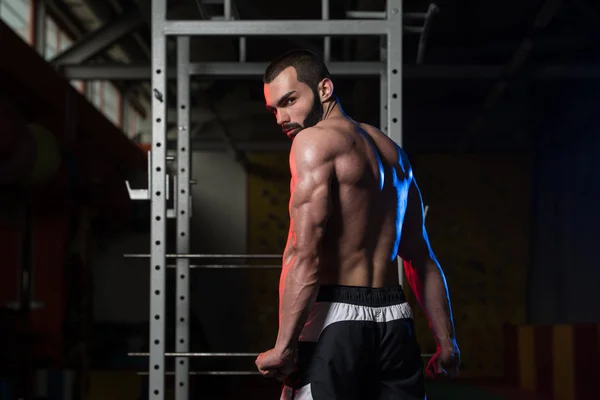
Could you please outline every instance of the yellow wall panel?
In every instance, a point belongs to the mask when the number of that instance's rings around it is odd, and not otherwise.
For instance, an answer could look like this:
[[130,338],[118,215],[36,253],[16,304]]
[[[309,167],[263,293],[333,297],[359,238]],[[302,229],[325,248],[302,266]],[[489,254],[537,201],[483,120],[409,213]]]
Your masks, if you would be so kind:
[[135,400],[140,398],[142,386],[142,377],[133,372],[94,371],[90,373],[89,390],[86,400]]
[[555,379],[553,381],[553,386],[555,398],[559,400],[571,400],[575,399],[574,365],[573,340],[573,327],[570,325],[554,325],[553,330],[552,344],[553,350],[553,375]]

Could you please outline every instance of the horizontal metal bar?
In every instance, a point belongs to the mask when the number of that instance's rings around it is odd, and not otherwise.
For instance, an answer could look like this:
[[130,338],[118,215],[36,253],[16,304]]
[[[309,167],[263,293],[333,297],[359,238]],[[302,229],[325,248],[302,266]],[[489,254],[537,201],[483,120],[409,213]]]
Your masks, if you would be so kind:
[[[200,76],[204,75],[237,76],[243,75],[262,76],[267,68],[268,63],[256,62],[252,63],[248,62],[240,63],[224,62],[206,63],[191,63],[189,70],[190,74]],[[376,76],[382,73],[386,67],[384,63],[376,62],[330,62],[326,64],[332,75],[349,76],[368,76],[372,75]]]
[[408,26],[406,24],[403,28],[404,31],[408,33],[421,34],[424,30],[424,28],[419,26]]
[[[201,375],[222,376],[249,376],[262,375],[257,371],[190,371],[189,374],[191,376]],[[176,372],[172,371],[167,371],[164,375],[170,376],[174,376]],[[137,375],[142,376],[146,376],[150,374],[147,372],[138,372]]]
[[[259,151],[282,152],[288,152],[291,147],[291,141],[272,140],[270,141],[236,141],[236,149],[239,151]],[[226,146],[223,143],[212,140],[196,139],[192,142],[192,151],[205,152],[227,152]],[[176,145],[175,141],[168,141],[167,145],[169,149],[171,148],[175,149]]]
[[[216,265],[190,265],[189,268],[192,269],[280,269],[282,268],[281,264],[265,265],[238,265],[234,264],[228,265]],[[167,268],[176,268],[176,265],[168,265]]]
[[427,14],[429,13],[423,12],[415,12],[413,13],[404,13],[403,15],[403,19],[423,19],[427,18]]
[[[259,353],[235,353],[227,352],[215,353],[205,352],[197,353],[193,352],[183,353],[185,352],[177,353],[169,352],[164,354],[166,358],[167,357],[258,357]],[[135,352],[131,353],[128,353],[128,356],[135,357],[146,357],[150,355],[150,353],[144,352]],[[434,355],[427,353],[425,354],[421,354],[421,358],[430,358]]]
[[[403,79],[498,79],[502,77],[503,66],[467,65],[408,65],[403,67],[402,72]],[[65,65],[63,71],[66,77],[71,80],[150,80],[152,68],[148,65]],[[190,74],[198,76],[211,76],[219,78],[235,78],[249,76],[257,77],[263,75],[268,63],[212,62],[190,64]],[[523,78],[548,79],[600,79],[600,68],[596,66],[570,65],[551,65],[533,68],[523,74]],[[333,76],[378,76],[386,66],[380,62],[332,62],[327,65]],[[167,70],[169,79],[176,79],[176,69],[170,66]]]
[[[210,265],[190,265],[189,268],[192,269],[273,269],[277,270],[282,268],[281,264],[265,265],[258,265],[236,264],[223,265],[217,264],[212,264]],[[172,268],[174,269],[178,266],[174,265],[167,265],[167,268]]]
[[[190,371],[189,374],[191,376],[204,376],[208,375],[213,376],[253,376],[262,375],[257,371]],[[164,375],[171,376],[175,375],[174,371],[167,371]],[[138,372],[137,375],[144,376],[149,375],[149,372]],[[424,358],[429,358],[433,355],[429,354],[421,356]]]
[[[267,254],[167,254],[165,258],[170,258],[205,259],[281,259],[283,255]],[[124,254],[124,258],[149,258],[151,254]]]
[[[70,80],[81,80],[85,81],[94,80],[150,80],[151,76],[151,65],[76,65],[64,65],[62,70],[65,77]],[[169,78],[176,79],[176,72],[173,67],[169,69]]]
[[353,36],[376,35],[387,35],[389,22],[376,20],[244,20],[222,21],[205,21],[172,20],[165,22],[164,31],[165,35],[208,36]]
[[[168,352],[164,353],[165,357],[256,357],[261,353],[250,353],[228,352],[217,352],[213,353],[207,352]],[[134,357],[149,356],[151,353],[143,352],[133,352],[128,354],[128,356]]]
[[386,19],[386,12],[384,11],[347,11],[346,13],[346,17],[348,18],[361,19]]
[[[73,80],[151,80],[151,67],[147,65],[67,65],[63,67],[63,72],[68,79]],[[269,63],[264,62],[204,62],[202,63],[191,63],[189,69],[190,75],[201,76],[210,76],[226,78],[248,76],[262,76]],[[378,62],[332,62],[327,64],[329,71],[336,76],[377,76],[384,71],[385,64]],[[176,79],[176,69],[175,66],[167,68],[168,79]]]

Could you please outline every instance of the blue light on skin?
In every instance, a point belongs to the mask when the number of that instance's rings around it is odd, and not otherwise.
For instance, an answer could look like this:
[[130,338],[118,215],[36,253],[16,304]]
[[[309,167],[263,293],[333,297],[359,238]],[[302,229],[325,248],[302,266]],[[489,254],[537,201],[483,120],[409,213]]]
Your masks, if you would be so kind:
[[[399,179],[395,168],[391,168],[391,173],[392,181],[398,197],[397,201],[396,224],[396,237],[392,249],[390,261],[391,262],[395,261],[398,256],[398,250],[401,238],[401,232],[404,218],[407,208],[408,191],[413,179],[413,174],[412,169],[409,170],[406,179]],[[399,150],[398,158],[401,168],[405,171],[405,167],[402,161],[402,157]]]

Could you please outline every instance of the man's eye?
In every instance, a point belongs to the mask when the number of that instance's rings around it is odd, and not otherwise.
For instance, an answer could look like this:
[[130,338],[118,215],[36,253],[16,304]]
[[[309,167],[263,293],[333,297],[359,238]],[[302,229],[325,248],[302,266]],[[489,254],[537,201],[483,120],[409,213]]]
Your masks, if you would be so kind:
[[290,99],[286,100],[286,105],[289,105],[293,103],[295,99]]

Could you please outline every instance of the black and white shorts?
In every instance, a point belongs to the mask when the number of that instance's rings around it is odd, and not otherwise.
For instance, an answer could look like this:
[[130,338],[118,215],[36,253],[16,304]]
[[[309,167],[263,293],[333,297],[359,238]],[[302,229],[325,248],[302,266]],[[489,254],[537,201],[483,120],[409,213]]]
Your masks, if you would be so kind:
[[299,339],[298,350],[298,371],[286,378],[280,400],[402,400],[425,399],[423,368],[419,345],[416,341],[411,309],[401,287],[380,289],[376,288],[344,286],[322,286]]

